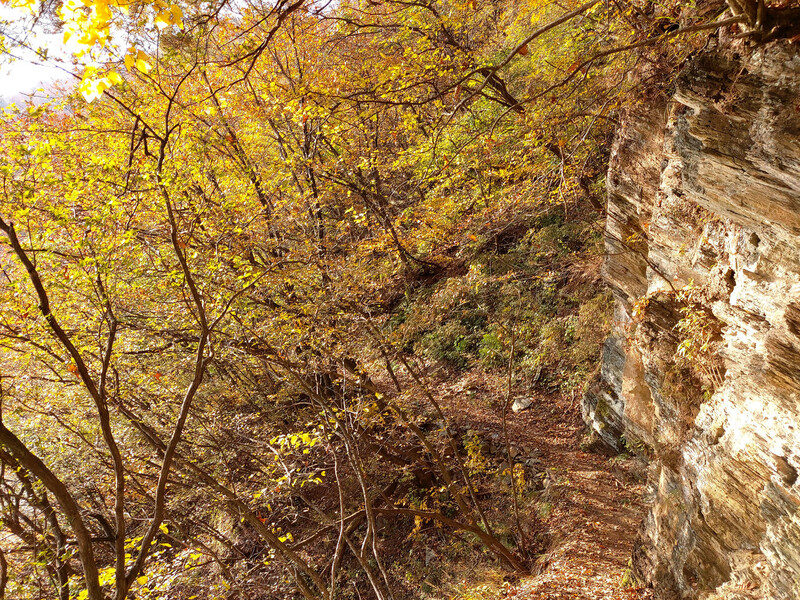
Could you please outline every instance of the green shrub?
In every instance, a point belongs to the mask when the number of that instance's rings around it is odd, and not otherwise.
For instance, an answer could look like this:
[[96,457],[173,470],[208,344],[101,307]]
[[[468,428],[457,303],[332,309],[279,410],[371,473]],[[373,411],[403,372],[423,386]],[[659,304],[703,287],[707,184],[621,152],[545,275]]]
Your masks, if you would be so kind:
[[469,362],[469,358],[475,354],[480,336],[470,332],[460,321],[451,320],[438,327],[431,332],[424,335],[416,345],[415,351],[432,359],[446,363],[458,368],[465,368]]
[[482,336],[478,349],[478,355],[481,362],[485,367],[490,368],[503,366],[507,363],[508,359],[504,350],[504,346],[497,333],[493,330]]

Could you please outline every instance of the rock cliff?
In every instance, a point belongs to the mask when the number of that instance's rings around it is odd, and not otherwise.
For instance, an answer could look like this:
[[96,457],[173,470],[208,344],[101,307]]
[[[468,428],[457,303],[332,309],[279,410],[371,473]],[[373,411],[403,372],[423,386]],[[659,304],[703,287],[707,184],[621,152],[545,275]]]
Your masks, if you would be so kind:
[[605,346],[601,375],[584,400],[584,415],[591,428],[610,445],[648,456],[651,509],[642,526],[633,561],[636,574],[655,587],[662,598],[759,598],[791,599],[800,597],[800,243],[800,49],[786,41],[748,50],[710,49],[694,58],[677,80],[674,95],[650,98],[630,112],[614,146],[609,176],[606,277],[616,299],[615,330]]

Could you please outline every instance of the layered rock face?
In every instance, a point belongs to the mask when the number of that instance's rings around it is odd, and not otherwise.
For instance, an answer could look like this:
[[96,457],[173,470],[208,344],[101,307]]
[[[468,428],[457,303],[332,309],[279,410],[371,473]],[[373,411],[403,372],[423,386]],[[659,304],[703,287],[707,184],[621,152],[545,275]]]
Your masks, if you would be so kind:
[[634,569],[665,598],[800,598],[800,228],[800,48],[783,41],[739,54],[731,49],[708,50],[694,59],[679,78],[674,96],[651,99],[632,111],[615,144],[609,176],[606,278],[616,297],[616,328],[605,346],[601,377],[585,397],[584,415],[591,428],[612,446],[646,455],[650,460],[651,506],[634,553]]

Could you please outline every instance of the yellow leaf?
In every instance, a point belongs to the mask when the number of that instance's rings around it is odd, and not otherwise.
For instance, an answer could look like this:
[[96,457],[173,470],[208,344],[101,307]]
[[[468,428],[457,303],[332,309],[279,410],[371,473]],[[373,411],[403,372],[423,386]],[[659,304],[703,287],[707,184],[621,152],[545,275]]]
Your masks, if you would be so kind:
[[138,70],[144,73],[149,73],[152,68],[152,66],[146,61],[147,55],[140,50],[136,55],[135,65]]
[[177,25],[182,28],[182,24],[183,16],[182,9],[176,5],[172,5],[170,10],[172,17],[172,23]]
[[13,0],[10,3],[13,8],[22,8],[34,14],[34,10],[37,4],[36,0]]
[[138,584],[142,585],[146,584],[148,580],[148,576],[146,575],[141,575],[143,576],[139,576],[136,581],[137,581]]
[[97,2],[94,6],[95,15],[96,15],[97,26],[102,27],[110,21],[112,17],[111,11],[109,7],[106,3],[102,2]]
[[98,79],[90,77],[85,77],[79,86],[79,90],[87,102],[91,102],[101,97],[104,91],[110,87],[110,81],[106,78],[102,78]]
[[172,14],[168,11],[162,11],[154,18],[154,23],[159,30],[162,30],[172,24],[171,18]]

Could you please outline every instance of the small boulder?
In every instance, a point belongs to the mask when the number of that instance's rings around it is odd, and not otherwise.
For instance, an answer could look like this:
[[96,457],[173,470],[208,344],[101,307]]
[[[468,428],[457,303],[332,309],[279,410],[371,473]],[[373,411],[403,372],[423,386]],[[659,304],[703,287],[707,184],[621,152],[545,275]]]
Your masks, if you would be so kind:
[[529,398],[516,398],[513,403],[511,408],[514,413],[517,413],[531,406],[533,399],[528,397]]

